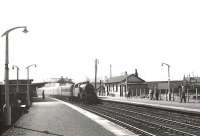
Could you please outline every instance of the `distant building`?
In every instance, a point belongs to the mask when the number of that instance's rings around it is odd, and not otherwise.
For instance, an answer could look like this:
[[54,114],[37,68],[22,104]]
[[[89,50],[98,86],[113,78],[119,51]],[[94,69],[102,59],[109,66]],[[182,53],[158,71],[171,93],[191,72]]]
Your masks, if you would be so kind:
[[138,75],[137,69],[136,71],[135,69],[135,74],[130,74],[128,75],[126,71],[125,74],[120,76],[111,77],[111,78],[106,80],[104,84],[105,84],[105,90],[107,94],[107,95],[120,96],[138,96],[142,94],[140,93],[145,93],[147,89],[147,85],[145,81],[146,80],[141,79]]
[[61,85],[70,84],[74,84],[72,80],[72,79],[67,78],[63,78],[61,75],[61,78],[58,79],[57,82],[58,83]]
[[42,87],[41,85],[40,88],[43,87],[53,87],[64,86],[69,84],[73,84],[75,83],[71,80],[73,79],[67,78],[69,77],[63,78],[63,76],[59,77],[61,78],[51,78],[45,81],[45,83]]
[[184,76],[182,83],[185,87],[190,93],[196,93],[196,88],[199,92],[200,88],[200,77],[192,77],[188,76],[186,77]]
[[46,80],[45,82],[49,84],[50,86],[57,85],[58,82],[60,84],[58,85],[72,84],[74,84],[74,82],[72,81],[73,80],[67,77],[65,79],[62,75],[60,78],[51,78]]
[[200,77],[191,77],[189,76],[185,77],[184,75],[183,79],[183,83],[186,84],[190,84],[196,86],[200,86]]

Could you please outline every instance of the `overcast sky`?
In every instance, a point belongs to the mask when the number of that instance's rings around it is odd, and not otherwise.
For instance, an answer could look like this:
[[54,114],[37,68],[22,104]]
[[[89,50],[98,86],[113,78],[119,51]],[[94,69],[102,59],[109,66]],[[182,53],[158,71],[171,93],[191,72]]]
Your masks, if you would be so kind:
[[[200,0],[116,0],[24,0],[2,0],[0,3],[0,31],[1,35],[7,30],[13,27],[26,25],[30,33],[26,34],[22,33],[22,29],[16,29],[9,34],[9,57],[10,79],[16,79],[16,70],[12,70],[12,65],[18,65],[20,68],[20,79],[26,79],[26,71],[25,67],[31,64],[37,64],[37,68],[30,68],[30,77],[36,81],[40,81],[54,77],[69,77],[76,81],[81,81],[87,78],[94,78],[94,62],[95,58],[99,59],[98,70],[98,77],[103,78],[109,75],[109,65],[112,64],[112,76],[120,75],[126,70],[129,74],[134,72],[136,67],[140,77],[147,81],[163,80],[167,80],[167,66],[161,67],[161,63],[164,62],[171,65],[170,71],[172,80],[178,80],[182,79],[184,74],[196,75],[200,75],[200,20]],[[4,81],[5,49],[5,37],[0,37],[0,81]]]

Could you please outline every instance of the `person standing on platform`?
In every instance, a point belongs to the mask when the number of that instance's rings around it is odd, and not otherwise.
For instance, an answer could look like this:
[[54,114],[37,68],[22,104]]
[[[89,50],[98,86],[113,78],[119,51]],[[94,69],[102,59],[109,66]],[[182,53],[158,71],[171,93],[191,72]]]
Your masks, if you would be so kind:
[[186,95],[185,88],[186,87],[182,86],[181,97],[181,104],[183,99],[186,104]]
[[42,98],[45,99],[45,94],[43,89],[42,94]]
[[156,100],[159,100],[159,91],[155,86],[155,94]]
[[150,89],[149,92],[149,97],[151,101],[153,98],[153,90]]
[[130,98],[131,93],[130,88],[128,89],[127,98]]

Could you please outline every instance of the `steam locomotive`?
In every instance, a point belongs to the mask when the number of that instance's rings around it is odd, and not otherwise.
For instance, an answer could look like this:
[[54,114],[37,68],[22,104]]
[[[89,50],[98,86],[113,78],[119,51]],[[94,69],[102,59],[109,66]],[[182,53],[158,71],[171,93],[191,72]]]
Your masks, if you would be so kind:
[[75,84],[71,84],[59,86],[49,87],[43,87],[38,89],[39,92],[43,91],[48,95],[55,96],[59,97],[66,98],[72,101],[79,101],[83,103],[90,104],[95,104],[99,103],[99,99],[98,98],[94,87],[91,83],[87,82],[82,82]]

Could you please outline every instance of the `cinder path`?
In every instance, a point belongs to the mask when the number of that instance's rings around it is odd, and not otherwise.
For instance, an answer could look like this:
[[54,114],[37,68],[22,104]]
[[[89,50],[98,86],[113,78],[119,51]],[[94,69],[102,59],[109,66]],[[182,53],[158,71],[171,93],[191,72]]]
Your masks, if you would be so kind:
[[50,135],[59,136],[113,136],[115,135],[105,129],[104,128],[88,118],[76,111],[65,105],[60,102],[47,98],[46,99],[44,103],[41,99],[37,99],[37,102],[33,103],[33,104],[28,113],[22,116],[16,123],[14,127],[5,132],[2,136],[52,136]]

